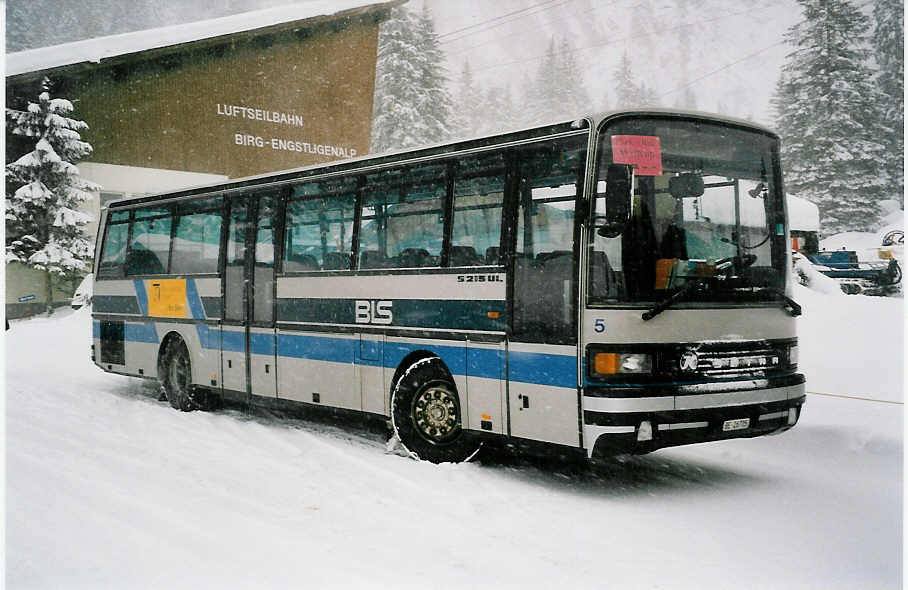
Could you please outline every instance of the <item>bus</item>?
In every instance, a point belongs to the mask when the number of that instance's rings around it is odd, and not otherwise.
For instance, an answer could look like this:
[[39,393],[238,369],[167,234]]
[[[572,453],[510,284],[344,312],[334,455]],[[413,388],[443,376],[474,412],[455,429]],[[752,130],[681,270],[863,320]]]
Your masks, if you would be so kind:
[[753,124],[706,114],[652,110],[609,113],[483,138],[302,168],[110,203],[104,213],[96,252],[92,358],[104,371],[159,380],[170,404],[180,410],[206,409],[219,402],[282,407],[320,407],[383,419],[409,455],[434,462],[467,461],[484,444],[542,443],[592,458],[620,453],[644,453],[668,446],[778,433],[795,426],[805,399],[805,377],[798,372],[797,304],[792,298],[790,239],[776,134]]

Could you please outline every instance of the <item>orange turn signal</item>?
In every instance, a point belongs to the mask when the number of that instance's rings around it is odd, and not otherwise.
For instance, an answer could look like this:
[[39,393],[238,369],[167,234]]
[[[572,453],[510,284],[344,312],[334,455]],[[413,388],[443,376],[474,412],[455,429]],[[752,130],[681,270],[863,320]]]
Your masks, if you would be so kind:
[[500,312],[496,311],[491,311],[487,313],[487,317],[491,319],[499,319],[500,317]]
[[619,354],[613,353],[597,353],[594,357],[594,372],[601,375],[610,375],[618,373],[619,361]]

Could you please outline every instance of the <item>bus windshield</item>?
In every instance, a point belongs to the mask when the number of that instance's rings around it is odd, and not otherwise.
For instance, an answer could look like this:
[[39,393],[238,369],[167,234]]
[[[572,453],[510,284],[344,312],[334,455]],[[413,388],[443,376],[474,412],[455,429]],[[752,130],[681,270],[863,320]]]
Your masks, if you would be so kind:
[[685,300],[733,302],[764,299],[784,287],[786,274],[785,219],[778,170],[778,140],[762,132],[692,119],[648,117],[620,119],[607,124],[600,132],[594,219],[604,218],[608,168],[616,164],[633,166],[633,194],[629,223],[617,232],[591,231],[590,302],[658,302],[685,288]]

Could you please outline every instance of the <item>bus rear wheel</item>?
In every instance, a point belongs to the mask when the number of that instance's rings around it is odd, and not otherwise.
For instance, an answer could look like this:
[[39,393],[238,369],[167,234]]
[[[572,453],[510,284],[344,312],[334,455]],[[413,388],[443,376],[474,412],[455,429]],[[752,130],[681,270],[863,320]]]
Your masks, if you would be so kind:
[[405,371],[394,387],[391,400],[392,424],[396,435],[407,451],[417,457],[434,463],[467,461],[474,457],[482,444],[462,429],[462,410],[454,381],[439,357],[428,357],[413,362]]
[[173,408],[183,411],[191,411],[203,408],[202,398],[203,394],[195,389],[192,384],[191,364],[188,350],[182,339],[176,338],[169,343],[165,349],[161,361],[161,369],[160,378],[166,397]]

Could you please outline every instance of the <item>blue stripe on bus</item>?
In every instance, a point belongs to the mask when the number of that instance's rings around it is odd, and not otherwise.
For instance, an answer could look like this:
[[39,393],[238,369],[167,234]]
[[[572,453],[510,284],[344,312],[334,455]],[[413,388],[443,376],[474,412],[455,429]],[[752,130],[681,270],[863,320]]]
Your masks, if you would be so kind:
[[219,330],[210,328],[207,324],[196,324],[197,331],[201,346],[206,349],[212,349],[217,350],[218,346]]
[[397,368],[405,356],[417,350],[429,350],[439,356],[453,375],[466,375],[466,347],[448,346],[431,343],[385,343],[384,354],[384,366],[388,368]]
[[245,352],[246,348],[245,331],[233,331],[221,328],[221,345],[224,352]]
[[143,280],[135,279],[134,281],[139,307],[140,314],[144,316],[148,316],[148,301],[145,286]]
[[275,356],[275,333],[262,333],[250,332],[250,344],[252,354]]
[[349,363],[354,362],[359,344],[359,339],[341,338],[331,338],[306,335],[288,334],[280,333],[278,337],[277,348],[278,356],[283,357],[343,363]]
[[468,349],[467,356],[467,364],[469,375],[476,377],[494,379],[502,379],[505,377],[504,372],[504,359],[505,353],[501,350],[479,349]]
[[577,384],[577,365],[576,357],[541,353],[519,352],[509,352],[508,365],[510,380],[515,381],[560,387],[575,388]]
[[[362,365],[396,369],[407,355],[418,350],[428,350],[438,355],[454,375],[468,375],[479,378],[503,379],[504,352],[496,349],[468,348],[461,346],[442,345],[434,342],[410,343],[362,341],[366,346],[362,348],[360,338],[336,338],[310,335],[279,333],[275,341],[274,333],[250,333],[253,354],[274,356],[275,350],[280,357],[340,363],[358,363]],[[508,370],[511,381],[575,389],[577,376],[576,357],[543,353],[511,351],[508,360]],[[158,338],[155,323],[125,323],[125,336],[126,341],[158,343]],[[221,346],[225,352],[244,352],[246,343],[245,332],[222,329],[220,333]],[[218,350],[219,330],[203,324],[196,324],[202,348]],[[93,338],[100,338],[100,322],[93,322]]]
[[131,342],[152,343],[158,343],[159,341],[155,323],[151,322],[145,323],[125,323],[124,330],[124,339]]
[[205,315],[204,308],[195,283],[194,279],[190,278],[186,282],[186,295],[192,318],[195,319],[205,319]]

